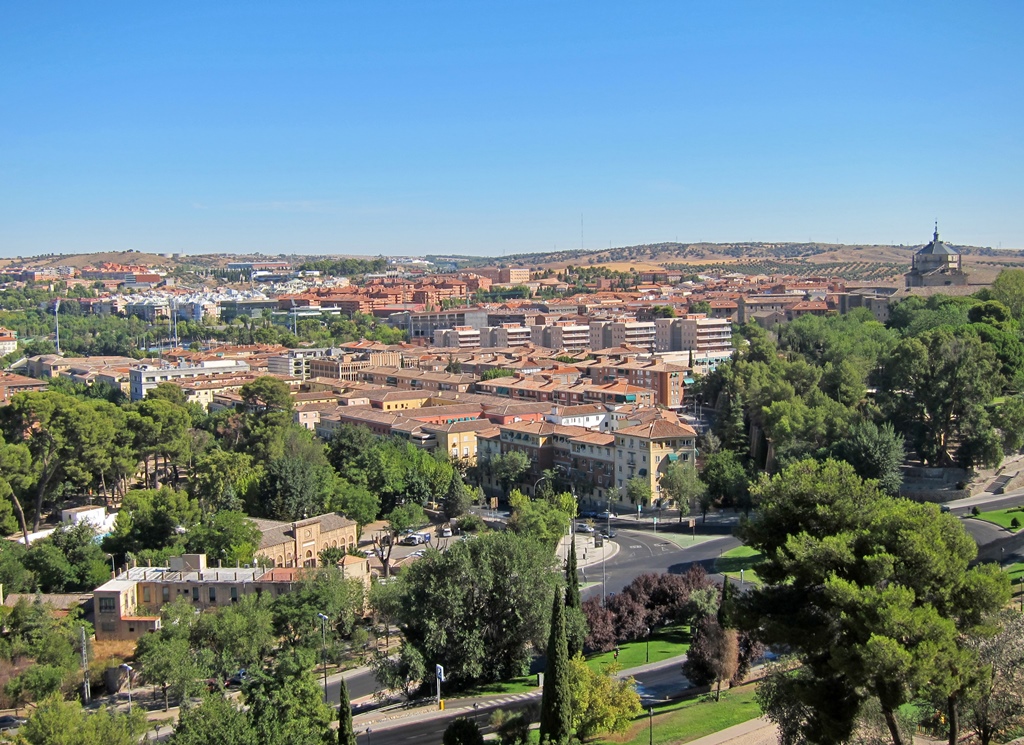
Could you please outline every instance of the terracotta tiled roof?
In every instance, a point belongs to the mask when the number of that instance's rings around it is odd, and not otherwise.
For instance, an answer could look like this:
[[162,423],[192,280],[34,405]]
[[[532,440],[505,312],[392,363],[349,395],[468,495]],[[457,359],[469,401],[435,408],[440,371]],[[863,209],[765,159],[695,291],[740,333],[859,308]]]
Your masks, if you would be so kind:
[[661,420],[651,422],[638,425],[619,430],[615,433],[649,439],[661,439],[677,437],[695,437],[697,433],[693,428],[687,425]]

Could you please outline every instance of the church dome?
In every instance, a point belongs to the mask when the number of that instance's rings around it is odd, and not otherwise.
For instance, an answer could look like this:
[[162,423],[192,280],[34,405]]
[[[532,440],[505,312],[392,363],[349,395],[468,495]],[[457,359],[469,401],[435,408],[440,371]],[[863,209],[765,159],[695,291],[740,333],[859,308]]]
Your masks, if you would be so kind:
[[917,255],[943,255],[952,256],[959,255],[959,252],[948,246],[940,240],[936,225],[932,241],[919,251],[918,250]]

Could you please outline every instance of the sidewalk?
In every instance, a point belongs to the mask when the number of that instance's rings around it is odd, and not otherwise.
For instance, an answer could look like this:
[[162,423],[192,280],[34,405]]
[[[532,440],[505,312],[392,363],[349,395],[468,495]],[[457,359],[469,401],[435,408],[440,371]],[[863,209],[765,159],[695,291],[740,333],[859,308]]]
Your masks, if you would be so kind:
[[[576,541],[577,567],[582,568],[591,566],[611,559],[619,552],[620,548],[617,539],[604,539],[602,548],[594,548],[594,538],[596,534],[577,532],[575,536]],[[567,535],[560,540],[556,552],[557,558],[560,565],[564,565],[571,546],[571,538]]]
[[724,745],[728,743],[732,745],[775,745],[778,741],[778,733],[777,726],[763,717],[759,717],[711,734],[690,742],[686,745]]

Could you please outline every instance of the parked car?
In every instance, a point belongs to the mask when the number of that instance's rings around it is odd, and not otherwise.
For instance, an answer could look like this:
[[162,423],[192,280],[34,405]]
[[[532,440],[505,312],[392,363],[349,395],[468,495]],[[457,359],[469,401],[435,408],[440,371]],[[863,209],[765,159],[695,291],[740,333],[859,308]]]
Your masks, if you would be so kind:
[[599,513],[594,517],[599,520],[606,520],[616,518],[616,515],[606,510]]
[[0,716],[0,732],[10,732],[16,730],[27,722],[27,719],[12,715]]
[[451,526],[448,524],[446,524],[441,527],[441,537],[451,537],[453,533]]
[[578,532],[587,533],[594,533],[595,529],[591,525],[584,523],[579,523],[576,528]]
[[404,537],[401,542],[404,545],[415,546],[430,542],[431,538],[429,533],[413,532]]

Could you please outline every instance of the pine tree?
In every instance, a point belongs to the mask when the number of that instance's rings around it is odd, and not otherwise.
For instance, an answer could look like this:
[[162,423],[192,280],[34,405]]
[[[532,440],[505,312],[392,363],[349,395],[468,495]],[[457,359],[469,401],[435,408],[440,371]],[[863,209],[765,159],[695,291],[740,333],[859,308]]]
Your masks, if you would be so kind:
[[339,728],[338,729],[338,745],[357,745],[357,739],[353,724],[352,711],[347,686],[343,678],[340,682]]
[[571,713],[568,648],[566,638],[565,615],[565,604],[562,594],[556,592],[554,598],[546,662],[545,676],[540,715],[540,741],[545,743],[545,737],[551,745],[567,745],[571,731],[570,719]]
[[565,603],[567,608],[581,608],[582,603],[578,578],[577,558],[575,536],[573,536],[569,555],[567,559],[565,571],[566,579],[566,588]]

